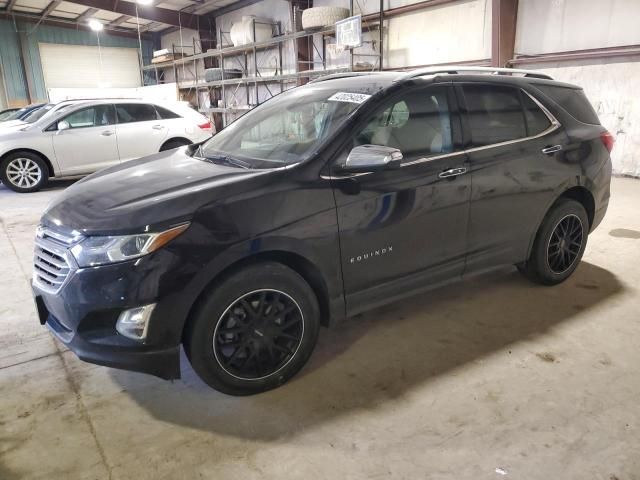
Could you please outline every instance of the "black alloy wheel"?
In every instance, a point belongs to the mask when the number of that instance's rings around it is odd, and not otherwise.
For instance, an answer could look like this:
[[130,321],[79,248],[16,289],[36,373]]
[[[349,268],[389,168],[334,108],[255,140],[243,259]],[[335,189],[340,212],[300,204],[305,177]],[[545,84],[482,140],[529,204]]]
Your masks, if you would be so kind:
[[574,263],[581,252],[583,240],[584,232],[581,220],[576,214],[569,214],[562,218],[558,223],[552,233],[547,248],[547,259],[549,267],[555,274],[561,274],[568,270]]
[[185,352],[197,374],[210,386],[224,393],[235,395],[250,395],[276,388],[291,379],[307,363],[317,341],[320,324],[320,309],[316,293],[301,275],[287,266],[276,262],[266,261],[248,265],[223,275],[205,292],[196,309],[186,325],[183,340]]
[[304,317],[300,307],[293,298],[281,291],[269,289],[262,289],[246,293],[226,308],[218,322],[214,334],[213,347],[216,360],[225,371],[237,378],[245,380],[256,380],[272,375],[285,367],[295,355],[304,335]]
[[517,265],[519,271],[529,279],[537,283],[545,285],[555,285],[562,282],[572,275],[579,264],[585,250],[588,238],[589,228],[589,218],[583,205],[575,200],[567,198],[560,198],[551,207],[545,216],[536,235],[529,257],[526,261]]

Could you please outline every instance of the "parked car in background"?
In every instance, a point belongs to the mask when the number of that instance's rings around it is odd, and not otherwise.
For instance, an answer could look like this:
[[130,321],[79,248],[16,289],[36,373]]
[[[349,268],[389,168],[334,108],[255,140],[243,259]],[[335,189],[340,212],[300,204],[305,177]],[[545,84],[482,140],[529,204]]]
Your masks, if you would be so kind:
[[514,264],[529,279],[545,285],[559,284],[572,274],[581,260],[589,234],[603,220],[609,201],[613,136],[603,127],[580,87],[554,81],[540,72],[448,66],[441,69],[330,76],[280,94],[251,111],[202,144],[159,154],[101,171],[71,186],[46,209],[37,232],[33,284],[39,317],[67,347],[89,362],[150,373],[168,379],[179,378],[181,344],[195,371],[212,387],[234,395],[258,393],[281,385],[302,368],[315,348],[319,326],[488,269]]
[[32,104],[15,110],[9,115],[4,118],[0,124],[0,128],[4,126],[7,122],[24,120],[23,119],[27,116],[34,111],[39,109],[48,104],[44,103],[40,103],[36,104]]
[[9,118],[12,114],[19,110],[19,108],[11,108],[0,111],[0,122],[3,122]]
[[139,100],[81,100],[64,102],[53,106],[38,119],[19,128],[15,127],[5,132],[0,131],[0,179],[4,185],[17,192],[31,192],[42,188],[51,177],[59,177],[85,175],[107,167],[154,153],[206,140],[212,135],[212,126],[207,118],[184,104],[166,104],[147,102]]

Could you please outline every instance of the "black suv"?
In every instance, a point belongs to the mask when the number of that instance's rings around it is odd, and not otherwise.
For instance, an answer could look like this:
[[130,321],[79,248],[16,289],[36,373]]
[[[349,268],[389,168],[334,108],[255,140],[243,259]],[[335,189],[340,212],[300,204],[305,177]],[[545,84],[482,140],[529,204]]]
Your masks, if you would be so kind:
[[600,223],[608,206],[613,138],[602,126],[581,89],[535,72],[447,67],[413,71],[329,76],[280,94],[246,114],[206,142],[161,153],[98,172],[68,188],[44,213],[37,233],[33,285],[40,321],[83,360],[172,379],[180,377],[180,344],[201,378],[217,390],[236,395],[256,393],[282,385],[304,366],[316,343],[320,326],[467,275],[506,264],[515,265],[526,277],[548,286],[564,281],[579,264],[589,233]]

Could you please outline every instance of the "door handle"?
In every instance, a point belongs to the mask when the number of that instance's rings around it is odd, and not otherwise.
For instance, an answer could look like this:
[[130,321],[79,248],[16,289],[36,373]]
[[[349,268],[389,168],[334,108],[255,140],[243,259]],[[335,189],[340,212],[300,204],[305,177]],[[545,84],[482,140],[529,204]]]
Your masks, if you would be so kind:
[[152,129],[157,130],[161,130],[165,127],[161,125],[154,125],[153,124]]
[[102,136],[110,136],[114,134],[114,132],[110,130],[106,130],[101,133]]
[[452,168],[444,171],[439,174],[439,178],[448,178],[458,176],[466,173],[467,169],[464,167],[458,167],[456,168]]
[[546,155],[549,155],[562,150],[562,145],[556,145],[552,146],[546,147],[541,150],[542,153]]

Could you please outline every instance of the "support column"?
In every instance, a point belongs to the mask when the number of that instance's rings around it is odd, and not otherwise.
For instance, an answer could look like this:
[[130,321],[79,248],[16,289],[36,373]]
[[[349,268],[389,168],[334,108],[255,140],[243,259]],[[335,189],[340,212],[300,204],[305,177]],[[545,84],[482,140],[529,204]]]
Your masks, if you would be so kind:
[[514,56],[515,37],[518,5],[518,0],[492,0],[492,25],[491,66],[498,67],[506,67],[508,63]]

